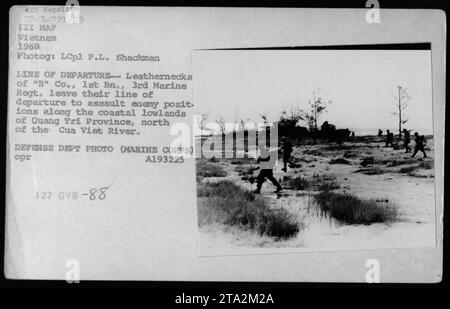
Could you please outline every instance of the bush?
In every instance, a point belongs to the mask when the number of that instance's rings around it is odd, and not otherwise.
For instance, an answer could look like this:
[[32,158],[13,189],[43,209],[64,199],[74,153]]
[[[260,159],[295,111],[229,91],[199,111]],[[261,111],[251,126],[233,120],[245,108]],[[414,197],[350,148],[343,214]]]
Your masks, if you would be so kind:
[[219,162],[219,160],[214,156],[212,157],[209,159],[208,158],[208,162],[215,163]]
[[335,158],[337,159],[332,159],[330,162],[330,164],[349,164],[351,163],[347,160],[343,158]]
[[278,238],[285,239],[297,234],[299,230],[298,224],[293,220],[292,215],[285,210],[281,209],[276,211],[273,210],[269,211],[265,211],[262,217],[262,223],[259,224],[259,229],[260,235],[264,234],[269,236]]
[[300,176],[293,178],[286,176],[285,176],[282,181],[283,185],[282,183],[283,187],[284,187],[288,189],[301,190],[305,190],[310,187],[310,185],[306,179],[304,177]]
[[239,175],[243,176],[247,176],[252,175],[254,170],[256,170],[256,167],[248,166],[237,165],[236,167],[235,165],[235,171],[238,172]]
[[415,171],[418,167],[416,166],[409,166],[407,167],[403,167],[399,169],[399,172],[402,173],[410,173]]
[[242,189],[231,181],[227,180],[220,180],[222,181],[200,184],[197,187],[197,197],[214,197],[227,198],[231,196],[239,196],[246,199],[246,200],[253,201],[255,198],[254,194],[248,191]]
[[332,190],[336,189],[340,187],[337,183],[335,176],[329,175],[324,175],[314,174],[311,178],[307,178],[300,176],[293,178],[289,176],[285,176],[281,181],[283,186],[288,189],[299,190],[310,190],[317,191],[328,190]]
[[361,166],[366,167],[368,165],[374,164],[374,158],[372,157],[367,157],[363,159],[360,164]]
[[196,168],[196,174],[197,176],[206,177],[223,177],[228,176],[226,172],[221,166],[213,164],[203,161],[197,161]]
[[341,188],[340,187],[334,179],[333,181],[329,182],[324,182],[324,183],[320,185],[318,189],[321,191],[329,191],[337,189]]
[[427,169],[432,169],[434,167],[434,163],[431,159],[431,161],[423,161],[418,165],[422,168]]
[[317,195],[316,199],[321,210],[332,217],[341,222],[348,224],[362,224],[383,223],[395,221],[399,218],[397,207],[385,201],[381,202],[374,200],[364,200],[350,194],[335,193],[333,192],[325,191]]
[[343,156],[345,158],[353,158],[357,157],[357,154],[350,151],[346,151]]
[[299,230],[298,222],[285,210],[272,210],[263,199],[256,199],[252,193],[243,189],[230,181],[220,181],[215,183],[205,183],[198,186],[197,192],[199,199],[198,207],[199,223],[200,226],[215,222],[228,225],[240,226],[240,228],[253,230],[257,232],[261,235],[266,235],[280,239],[284,239],[296,235]]
[[248,158],[238,158],[240,159],[235,159],[231,160],[230,164],[235,165],[239,165],[250,164],[253,160],[254,162],[254,159]]

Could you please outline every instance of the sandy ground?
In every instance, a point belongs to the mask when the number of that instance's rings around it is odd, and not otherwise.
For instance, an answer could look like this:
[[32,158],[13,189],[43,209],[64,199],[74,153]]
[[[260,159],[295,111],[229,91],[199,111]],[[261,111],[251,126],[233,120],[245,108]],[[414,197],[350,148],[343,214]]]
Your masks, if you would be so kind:
[[[287,240],[276,240],[272,238],[258,235],[250,231],[244,231],[236,227],[214,225],[199,228],[199,247],[201,255],[245,254],[279,252],[350,250],[386,248],[430,247],[435,245],[435,209],[434,186],[434,168],[416,168],[412,171],[406,172],[399,170],[424,162],[433,164],[433,139],[427,139],[428,159],[422,159],[422,154],[418,153],[415,159],[411,161],[411,154],[404,153],[404,149],[395,150],[384,147],[382,140],[376,137],[367,137],[351,142],[346,142],[341,145],[329,144],[306,145],[294,148],[293,158],[301,166],[294,168],[289,168],[287,173],[281,172],[282,164],[280,160],[274,171],[275,178],[279,179],[286,175],[310,177],[314,174],[335,176],[340,188],[335,192],[347,192],[362,198],[387,200],[398,206],[402,218],[396,222],[387,224],[378,223],[369,225],[350,225],[340,224],[331,218],[326,218],[317,214],[313,192],[308,192],[285,189],[281,195],[274,194],[274,186],[267,180],[263,185],[261,198],[268,199],[272,208],[284,208],[299,219],[302,228],[298,235]],[[224,179],[232,180],[250,190],[255,189],[255,185],[241,179],[230,159],[218,162],[229,174]],[[350,164],[331,164],[330,160],[344,157]],[[365,167],[361,167],[362,160],[368,157],[374,158],[374,163]],[[376,169],[380,174],[369,175],[362,173],[361,169]],[[405,164],[390,167],[389,160],[404,160]]]

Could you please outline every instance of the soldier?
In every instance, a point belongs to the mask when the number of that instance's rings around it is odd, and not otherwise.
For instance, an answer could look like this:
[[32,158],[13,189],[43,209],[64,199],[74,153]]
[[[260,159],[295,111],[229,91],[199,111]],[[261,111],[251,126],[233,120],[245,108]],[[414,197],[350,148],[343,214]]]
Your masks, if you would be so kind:
[[287,164],[289,163],[291,156],[292,150],[292,145],[290,141],[285,137],[283,136],[281,139],[282,143],[282,147],[283,161],[284,166],[282,170],[282,171],[287,172]]
[[280,192],[283,189],[273,175],[273,168],[274,168],[277,156],[276,152],[270,151],[265,144],[266,143],[261,143],[259,146],[261,152],[259,157],[257,159],[257,163],[260,164],[260,172],[257,178],[257,188],[253,193],[259,194],[263,183],[266,178],[270,180],[277,188],[275,192],[276,193]]
[[403,129],[404,137],[404,146],[406,150],[405,149],[405,153],[407,153],[411,152],[411,147],[409,146],[410,142],[410,131],[409,131],[405,129]]
[[415,139],[415,147],[414,152],[412,156],[413,157],[415,156],[418,151],[420,151],[424,154],[424,158],[427,158],[427,156],[424,149],[425,139],[425,138],[423,135],[419,136],[418,132],[416,132],[414,133]]
[[385,147],[388,147],[390,144],[393,148],[394,147],[393,142],[393,133],[390,132],[390,130],[386,130],[387,134],[386,132],[386,143]]

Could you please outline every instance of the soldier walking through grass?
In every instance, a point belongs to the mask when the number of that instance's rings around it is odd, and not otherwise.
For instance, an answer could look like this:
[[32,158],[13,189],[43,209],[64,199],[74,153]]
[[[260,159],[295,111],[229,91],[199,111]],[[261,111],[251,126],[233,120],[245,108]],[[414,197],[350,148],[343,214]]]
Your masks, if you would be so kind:
[[416,152],[420,151],[424,154],[424,158],[427,158],[427,156],[425,152],[424,145],[426,141],[425,142],[425,137],[422,135],[419,136],[418,132],[416,132],[414,133],[415,139],[415,147],[414,152],[412,156],[413,157],[418,153]]
[[259,194],[263,183],[266,178],[270,180],[277,188],[275,192],[276,193],[280,192],[282,189],[281,185],[278,182],[273,175],[273,169],[275,165],[277,158],[277,152],[269,150],[265,143],[261,143],[259,146],[260,150],[260,155],[257,159],[257,163],[260,164],[259,169],[260,167],[260,172],[257,178],[257,188],[253,193]]
[[404,137],[404,141],[405,153],[407,153],[411,152],[411,147],[409,146],[410,142],[410,133],[407,129],[403,129]]
[[290,161],[291,155],[293,148],[291,143],[288,138],[287,138],[283,136],[281,139],[282,143],[282,148],[283,162],[284,166],[282,170],[282,171],[287,172],[287,166]]
[[387,130],[386,137],[386,143],[385,147],[388,147],[389,145],[393,147],[394,147],[393,142],[393,133],[390,132],[390,130]]

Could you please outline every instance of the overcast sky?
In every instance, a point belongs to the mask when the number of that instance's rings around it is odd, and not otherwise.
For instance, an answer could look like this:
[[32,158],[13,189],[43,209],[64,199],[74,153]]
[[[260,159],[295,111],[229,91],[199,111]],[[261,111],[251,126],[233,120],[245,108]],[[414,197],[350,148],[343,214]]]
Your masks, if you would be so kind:
[[398,85],[406,88],[411,99],[405,113],[409,120],[406,125],[407,129],[419,130],[424,133],[432,133],[431,52],[421,50],[410,51],[376,50],[328,50],[254,51],[203,51],[194,53],[194,101],[196,114],[207,112],[212,120],[221,116],[228,121],[249,118],[253,121],[260,121],[260,114],[267,114],[270,122],[278,120],[282,110],[287,110],[292,106],[297,106],[305,110],[314,90],[319,88],[324,101],[332,100],[327,112],[319,120],[319,125],[326,120],[334,124],[339,128],[348,128],[360,132],[379,128],[397,130],[398,126],[396,117],[391,114],[396,108]]

